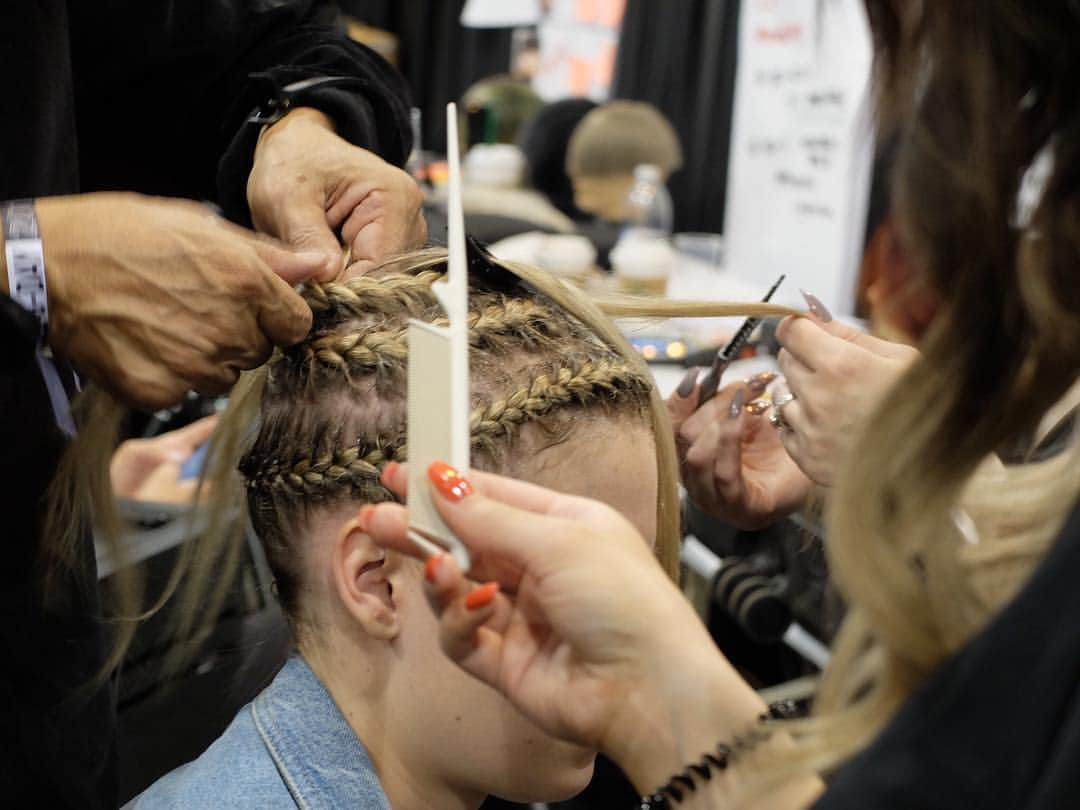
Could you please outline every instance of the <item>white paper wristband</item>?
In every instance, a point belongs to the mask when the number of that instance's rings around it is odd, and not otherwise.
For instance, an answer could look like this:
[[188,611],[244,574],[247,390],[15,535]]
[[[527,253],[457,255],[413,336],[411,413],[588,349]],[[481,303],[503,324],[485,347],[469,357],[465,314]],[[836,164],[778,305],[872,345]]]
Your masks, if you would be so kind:
[[3,203],[2,215],[4,231],[9,294],[12,299],[36,317],[39,323],[38,347],[45,346],[48,324],[48,301],[43,250],[32,200],[16,200]]

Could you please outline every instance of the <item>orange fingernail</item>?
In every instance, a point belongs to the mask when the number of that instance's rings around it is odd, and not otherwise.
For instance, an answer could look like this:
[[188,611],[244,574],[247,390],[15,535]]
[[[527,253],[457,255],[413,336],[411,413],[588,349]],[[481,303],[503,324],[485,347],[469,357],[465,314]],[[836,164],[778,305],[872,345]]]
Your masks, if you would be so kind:
[[474,491],[470,482],[456,469],[450,465],[440,461],[435,461],[428,467],[428,475],[430,480],[444,497],[454,502],[459,502]]
[[752,415],[759,416],[765,413],[771,407],[771,403],[769,401],[761,399],[757,399],[744,406],[744,410]]
[[396,474],[400,465],[397,461],[392,461],[387,463],[384,467],[380,477],[381,480],[386,480],[386,478],[392,477]]
[[437,572],[443,561],[445,554],[438,553],[430,556],[425,565],[425,579],[430,583],[435,583]]
[[468,610],[476,610],[485,606],[491,603],[499,589],[498,582],[489,582],[479,586],[470,592],[465,598],[465,605]]
[[362,531],[366,533],[368,532],[371,518],[375,508],[373,504],[365,504],[360,509],[357,516],[357,522]]

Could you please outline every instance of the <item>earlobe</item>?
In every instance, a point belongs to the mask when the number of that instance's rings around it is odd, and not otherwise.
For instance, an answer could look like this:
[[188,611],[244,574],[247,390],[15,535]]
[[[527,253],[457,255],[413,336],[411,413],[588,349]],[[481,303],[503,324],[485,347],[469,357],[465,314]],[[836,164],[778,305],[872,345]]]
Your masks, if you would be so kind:
[[393,589],[386,572],[386,551],[375,544],[361,528],[359,519],[353,518],[339,528],[333,561],[335,587],[343,607],[365,633],[377,640],[390,641],[400,633],[400,617],[393,600]]

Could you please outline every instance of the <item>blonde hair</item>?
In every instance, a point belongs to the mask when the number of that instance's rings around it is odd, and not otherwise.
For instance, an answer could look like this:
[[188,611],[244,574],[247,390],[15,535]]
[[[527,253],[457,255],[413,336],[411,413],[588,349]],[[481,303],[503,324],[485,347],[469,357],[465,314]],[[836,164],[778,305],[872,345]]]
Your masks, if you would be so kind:
[[679,137],[672,126],[659,110],[645,102],[614,101],[588,112],[574,131],[567,146],[566,171],[571,177],[590,176],[631,175],[639,164],[651,164],[659,167],[665,178],[682,167],[683,159]]
[[[988,0],[977,24],[955,3],[896,4],[890,0],[867,0],[875,40],[882,123],[900,128],[894,207],[905,245],[938,307],[918,359],[869,418],[841,472],[829,504],[827,548],[832,576],[850,605],[810,721],[792,726],[800,751],[775,764],[778,771],[832,771],[863,746],[888,722],[902,702],[1023,586],[1061,528],[1080,491],[1080,442],[1075,435],[1055,458],[1006,468],[993,454],[1029,434],[1043,412],[1073,384],[1080,366],[1080,286],[1077,281],[1080,229],[1075,215],[1080,195],[1074,172],[1076,141],[1058,137],[1080,121],[1080,106],[1074,93],[1077,53],[1068,49],[1068,60],[1048,62],[1045,54],[1060,52],[1080,31],[1080,19],[1063,3],[1035,10],[1015,0]],[[1053,147],[1054,163],[1030,213],[1018,216],[1021,179],[1043,149]]]
[[[445,270],[445,251],[426,250],[392,260],[371,274],[331,284],[308,286],[302,292],[314,312],[314,328],[303,342],[276,353],[266,366],[243,375],[212,439],[204,479],[210,483],[207,528],[184,546],[168,585],[148,609],[140,613],[141,581],[131,570],[115,594],[115,608],[123,620],[108,667],[119,665],[136,624],[179,590],[172,668],[180,667],[208,633],[242,560],[244,521],[237,507],[246,500],[276,573],[278,594],[289,613],[296,618],[299,575],[287,542],[289,533],[312,507],[345,499],[380,500],[389,497],[376,478],[386,461],[406,458],[402,419],[407,348],[403,334],[407,318],[440,319],[430,286]],[[677,577],[680,518],[674,437],[667,412],[645,364],[605,313],[641,317],[788,316],[798,312],[775,304],[709,303],[615,297],[594,302],[544,271],[473,255],[471,263],[470,334],[474,380],[473,448],[479,463],[504,461],[523,425],[535,424],[555,441],[568,437],[574,415],[635,415],[653,432],[658,471],[657,558],[670,577]],[[100,418],[85,427],[54,487],[54,501],[72,504],[48,535],[58,560],[71,558],[91,508],[99,528],[111,521],[112,502],[103,489],[86,498],[88,480],[107,484],[107,463],[114,443],[99,435],[101,425],[118,424],[122,409],[97,390],[87,399]],[[116,531],[103,534],[122,571],[126,555]]]

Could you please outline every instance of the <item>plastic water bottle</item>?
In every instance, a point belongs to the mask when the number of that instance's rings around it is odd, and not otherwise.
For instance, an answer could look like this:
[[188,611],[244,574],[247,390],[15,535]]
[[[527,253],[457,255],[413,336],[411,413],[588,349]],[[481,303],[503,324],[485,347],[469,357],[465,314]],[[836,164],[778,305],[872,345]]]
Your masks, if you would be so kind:
[[624,208],[625,231],[634,230],[640,232],[636,235],[645,235],[664,238],[670,237],[673,225],[673,204],[659,167],[649,164],[637,165],[634,171],[634,183],[628,195]]
[[422,145],[422,109],[413,106],[410,110],[410,122],[413,139],[412,149],[406,161],[405,171],[419,182],[426,180],[426,168]]
[[673,208],[670,195],[663,181],[660,169],[656,165],[644,164],[635,168],[633,185],[624,206],[624,225],[618,241],[611,254],[611,261],[621,290],[629,294],[660,296],[664,295],[669,277],[674,267],[675,253],[670,243],[673,219]]

